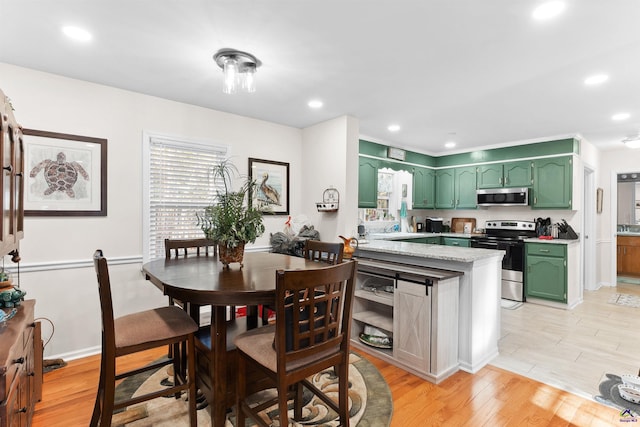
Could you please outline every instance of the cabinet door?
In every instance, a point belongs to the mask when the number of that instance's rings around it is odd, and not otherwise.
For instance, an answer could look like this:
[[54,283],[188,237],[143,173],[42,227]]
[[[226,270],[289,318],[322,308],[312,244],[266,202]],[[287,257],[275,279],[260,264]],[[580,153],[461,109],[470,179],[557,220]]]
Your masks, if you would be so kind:
[[489,165],[482,165],[478,167],[477,178],[477,185],[478,189],[500,188],[504,186],[503,179],[503,164],[491,164]]
[[439,236],[430,236],[425,239],[427,244],[434,244],[438,245],[441,244],[441,237]]
[[435,207],[435,178],[436,174],[433,169],[421,168],[415,168],[413,172],[413,182],[414,180],[413,189],[413,209],[429,209]]
[[508,162],[503,165],[503,187],[528,187],[532,185],[532,169],[530,161],[518,161],[516,162]]
[[443,209],[453,209],[455,206],[455,188],[454,186],[455,172],[453,168],[436,170],[436,208]]
[[477,209],[476,189],[477,179],[476,167],[466,167],[464,168],[455,168],[455,190],[456,200],[455,209]]
[[377,208],[378,164],[377,160],[364,157],[359,157],[358,190],[358,208]]
[[431,296],[426,294],[428,287],[424,285],[398,280],[394,294],[394,306],[393,357],[406,363],[421,372],[428,372],[430,364],[430,344],[431,334],[430,315]]
[[526,264],[525,279],[527,296],[567,303],[566,290],[566,262],[565,258],[541,256],[528,254],[526,258]]
[[571,209],[572,185],[572,162],[571,157],[559,157],[554,158],[538,160],[533,163],[533,199],[532,208],[537,209]]

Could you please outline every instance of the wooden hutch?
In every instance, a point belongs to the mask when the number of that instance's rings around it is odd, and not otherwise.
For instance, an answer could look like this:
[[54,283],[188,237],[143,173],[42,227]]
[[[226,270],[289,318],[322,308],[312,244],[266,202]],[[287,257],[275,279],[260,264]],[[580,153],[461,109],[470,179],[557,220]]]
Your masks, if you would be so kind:
[[[41,399],[42,387],[42,371],[43,351],[40,322],[34,322],[34,312],[35,300],[27,300],[20,304],[14,317],[8,320],[5,325],[0,325],[0,427],[11,426],[30,426],[36,402]],[[23,131],[15,119],[10,101],[0,89],[0,163],[2,167],[0,174],[0,187],[2,191],[0,198],[0,256],[10,255],[13,262],[19,262],[19,243],[24,235],[24,190],[25,184]]]

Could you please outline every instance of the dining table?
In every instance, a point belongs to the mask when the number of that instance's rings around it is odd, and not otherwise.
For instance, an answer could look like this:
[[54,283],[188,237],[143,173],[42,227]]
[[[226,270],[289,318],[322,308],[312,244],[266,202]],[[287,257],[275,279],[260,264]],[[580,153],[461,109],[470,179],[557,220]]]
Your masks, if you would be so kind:
[[[203,330],[210,339],[210,345],[207,341],[208,349],[203,350],[202,342],[198,346],[196,380],[210,407],[213,426],[224,426],[227,412],[235,404],[235,352],[232,341],[233,335],[258,326],[258,305],[275,306],[276,270],[316,269],[327,265],[299,257],[285,254],[266,252],[245,252],[242,264],[233,263],[226,267],[219,261],[217,255],[156,259],[144,264],[142,268],[146,278],[171,298],[181,301],[198,324],[200,320],[200,306],[211,306],[211,323]],[[247,316],[227,319],[227,306],[248,306]]]

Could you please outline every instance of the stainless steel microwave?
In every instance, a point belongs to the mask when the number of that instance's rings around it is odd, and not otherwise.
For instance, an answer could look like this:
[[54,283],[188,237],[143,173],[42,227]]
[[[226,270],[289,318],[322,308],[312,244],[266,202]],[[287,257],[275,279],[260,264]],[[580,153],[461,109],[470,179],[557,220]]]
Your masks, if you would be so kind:
[[522,188],[511,188],[489,189],[483,189],[477,190],[477,206],[529,206],[529,188],[524,187]]

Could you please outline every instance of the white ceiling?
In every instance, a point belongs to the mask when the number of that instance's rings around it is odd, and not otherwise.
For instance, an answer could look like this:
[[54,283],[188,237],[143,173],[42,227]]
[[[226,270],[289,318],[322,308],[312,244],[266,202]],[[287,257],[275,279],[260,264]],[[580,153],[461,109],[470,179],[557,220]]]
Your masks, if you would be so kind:
[[[323,0],[161,0],[0,0],[0,62],[8,63],[301,128],[345,114],[359,118],[361,135],[388,144],[430,154],[445,154],[444,141],[456,140],[456,151],[578,134],[602,149],[622,148],[621,139],[640,133],[640,0],[568,0],[565,12],[553,21],[539,23],[530,17],[539,0]],[[211,57],[220,48],[234,48],[255,54],[263,63],[256,74],[257,92],[253,94],[222,94],[222,73]],[[69,40],[61,32],[62,25],[82,26],[93,33],[93,41],[84,45]],[[587,87],[582,83],[587,76],[604,71],[611,79],[599,87]],[[314,97],[325,102],[321,110],[310,110],[306,103]],[[611,121],[612,114],[628,111],[632,116],[624,122]],[[393,122],[402,126],[400,132],[390,133],[386,127]]]

